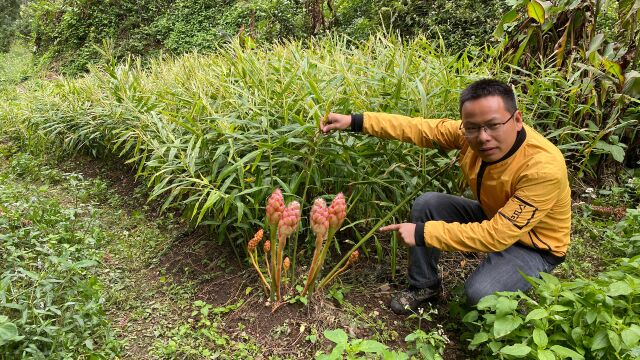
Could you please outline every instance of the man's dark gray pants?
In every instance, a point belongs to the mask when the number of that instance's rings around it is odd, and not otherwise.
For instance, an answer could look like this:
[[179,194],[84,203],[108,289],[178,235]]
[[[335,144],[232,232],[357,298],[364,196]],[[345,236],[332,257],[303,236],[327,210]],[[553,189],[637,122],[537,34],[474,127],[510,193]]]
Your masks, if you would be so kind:
[[[497,291],[506,291],[527,290],[532,287],[519,272],[532,276],[539,277],[539,272],[550,272],[555,266],[544,259],[539,252],[524,245],[516,244],[500,252],[494,253],[489,253],[487,257],[470,276],[465,283],[465,292],[469,305],[476,305],[481,298]],[[456,196],[432,192],[423,194],[415,200],[411,213],[412,221],[425,223],[432,220],[465,223],[486,221],[487,218],[477,201]],[[429,240],[428,233],[425,239],[426,247],[414,247],[410,248],[409,279],[409,285],[414,288],[421,288],[437,286],[440,282],[437,268],[441,250],[428,246]]]

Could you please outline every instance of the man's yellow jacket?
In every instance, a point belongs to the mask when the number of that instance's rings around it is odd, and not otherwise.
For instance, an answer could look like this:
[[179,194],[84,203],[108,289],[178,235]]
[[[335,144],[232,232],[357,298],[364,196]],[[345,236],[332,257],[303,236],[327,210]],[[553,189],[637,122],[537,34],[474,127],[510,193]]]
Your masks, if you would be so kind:
[[518,242],[532,248],[551,253],[560,262],[565,255],[570,241],[571,207],[570,189],[565,161],[559,149],[531,127],[524,125],[517,137],[514,145],[502,159],[491,163],[483,161],[470,147],[459,129],[461,120],[412,118],[404,116],[369,112],[362,115],[354,115],[352,128],[377,137],[395,139],[415,144],[422,147],[433,147],[437,145],[446,150],[459,149],[459,162],[466,180],[488,219],[480,223],[446,223],[442,221],[430,221],[424,224],[424,238],[427,245],[443,250],[498,252]]

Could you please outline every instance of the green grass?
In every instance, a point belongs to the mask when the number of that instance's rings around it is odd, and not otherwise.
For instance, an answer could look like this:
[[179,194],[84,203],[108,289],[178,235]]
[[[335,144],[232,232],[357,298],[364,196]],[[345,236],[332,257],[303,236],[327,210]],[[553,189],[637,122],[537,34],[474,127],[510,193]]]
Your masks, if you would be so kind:
[[32,55],[25,45],[17,43],[12,46],[11,52],[5,53],[0,53],[0,91],[0,95],[4,96],[8,94],[3,91],[10,90],[15,90],[13,87],[17,84],[27,79],[33,70],[31,65]]
[[[110,184],[99,178],[86,178],[79,173],[62,169],[72,169],[75,159],[63,161],[13,151],[9,157],[0,156],[0,224],[2,243],[0,251],[0,296],[4,305],[0,310],[0,324],[5,329],[0,340],[0,353],[11,358],[59,359],[66,358],[78,359],[123,357],[132,359],[153,357],[164,359],[185,358],[186,353],[197,359],[218,352],[230,358],[243,354],[257,354],[258,346],[250,344],[251,339],[232,338],[218,329],[218,341],[212,344],[209,339],[220,322],[218,309],[212,309],[211,324],[204,324],[205,319],[198,317],[198,328],[191,332],[192,310],[212,306],[196,301],[196,284],[189,281],[178,281],[170,275],[158,276],[154,268],[169,249],[181,226],[168,218],[148,219],[149,207],[140,196],[123,198],[112,189]],[[2,150],[15,147],[6,143],[0,146]],[[139,203],[138,209],[127,207]]]
[[[119,353],[121,346],[105,314],[103,292],[103,285],[99,278],[100,262],[104,253],[99,247],[108,240],[104,231],[96,224],[95,209],[92,204],[79,201],[89,190],[86,182],[78,182],[74,174],[64,174],[45,167],[35,159],[26,155],[18,155],[8,164],[3,164],[0,174],[0,231],[2,239],[2,247],[0,258],[0,271],[2,275],[0,294],[3,306],[0,311],[4,329],[10,329],[9,336],[5,333],[0,344],[0,352],[12,358],[88,358],[92,357],[109,358]],[[65,182],[66,191],[76,195],[67,199],[69,206],[47,195],[54,187],[53,182]]]

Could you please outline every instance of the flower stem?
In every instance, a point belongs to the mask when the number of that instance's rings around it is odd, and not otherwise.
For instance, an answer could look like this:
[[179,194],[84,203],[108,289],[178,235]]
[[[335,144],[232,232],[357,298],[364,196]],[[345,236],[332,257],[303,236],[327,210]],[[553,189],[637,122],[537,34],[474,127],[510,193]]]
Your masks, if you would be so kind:
[[277,236],[277,225],[270,225],[270,234],[271,250],[270,248],[271,256],[271,264],[272,268],[270,272],[271,280],[271,291],[270,295],[271,301],[275,301],[275,297],[276,281],[275,277],[276,275],[276,252],[277,240],[276,242]]
[[281,278],[282,268],[284,249],[286,242],[287,238],[284,236],[279,236],[278,243],[278,249],[277,264],[275,268],[276,272],[276,276],[275,277],[277,300],[280,301],[282,300],[281,291]]
[[265,257],[264,258],[266,266],[267,272],[268,277],[269,275],[270,280],[272,279],[272,275],[271,273],[270,266],[268,258],[268,254],[265,253]]
[[313,280],[312,275],[315,271],[320,253],[322,249],[322,245],[323,237],[322,235],[317,235],[316,238],[314,253],[307,280],[303,291],[301,296],[305,296],[310,287]]
[[347,269],[350,264],[347,262],[344,266],[335,272],[333,273],[328,274],[324,279],[322,279],[316,289],[317,290],[319,290],[334,280],[337,276],[341,274]]
[[313,293],[314,287],[314,282],[322,268],[327,253],[331,243],[334,237],[334,235],[337,229],[329,228],[326,241],[324,244],[316,265],[312,274],[311,279],[309,291],[310,294]]
[[263,284],[265,291],[265,293],[269,294],[270,292],[270,287],[268,283],[264,277],[257,263],[255,256],[257,257],[257,254],[254,254],[255,249],[254,251],[249,251],[249,256],[252,264],[258,273],[261,280]]

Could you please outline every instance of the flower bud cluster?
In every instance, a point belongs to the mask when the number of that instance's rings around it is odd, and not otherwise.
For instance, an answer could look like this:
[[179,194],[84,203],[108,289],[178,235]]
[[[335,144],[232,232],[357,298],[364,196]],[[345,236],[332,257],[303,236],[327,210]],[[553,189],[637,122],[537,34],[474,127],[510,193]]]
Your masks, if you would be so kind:
[[283,212],[278,225],[278,230],[281,237],[289,237],[296,229],[300,220],[301,212],[300,204],[296,200],[287,205]]
[[259,229],[254,236],[249,242],[248,245],[248,249],[251,251],[253,251],[257,246],[262,239],[263,237],[263,229]]
[[334,199],[331,204],[328,210],[329,212],[329,226],[334,230],[339,228],[344,220],[346,216],[346,201],[344,197],[343,193],[339,193]]
[[270,225],[274,226],[278,225],[279,220],[280,220],[285,208],[284,198],[280,189],[276,189],[269,198],[267,202],[266,211],[267,220]]
[[323,236],[327,233],[329,225],[329,210],[326,205],[326,202],[321,198],[317,198],[314,202],[310,214],[310,225],[314,233],[319,236]]
[[359,252],[360,251],[356,250],[352,252],[347,262],[347,264],[351,264],[355,263],[358,259],[359,255]]

